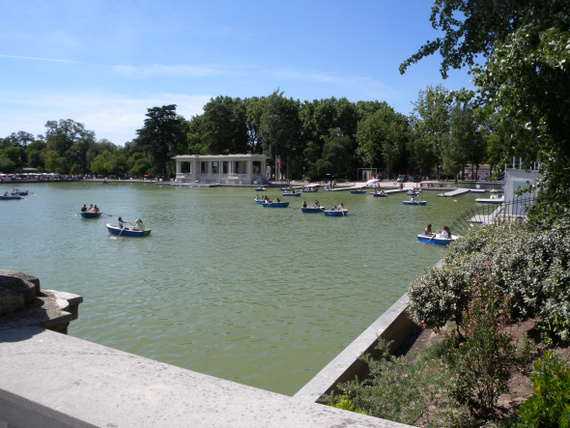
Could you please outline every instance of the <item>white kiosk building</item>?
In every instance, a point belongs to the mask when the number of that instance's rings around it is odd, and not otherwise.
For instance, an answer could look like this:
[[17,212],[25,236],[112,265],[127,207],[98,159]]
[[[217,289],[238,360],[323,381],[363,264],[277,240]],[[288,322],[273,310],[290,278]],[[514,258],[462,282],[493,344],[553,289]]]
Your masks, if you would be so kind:
[[235,154],[231,155],[179,155],[172,158],[176,161],[176,177],[175,182],[181,184],[201,183],[204,184],[219,184],[242,185],[262,184],[267,182],[266,165],[267,156],[258,154]]

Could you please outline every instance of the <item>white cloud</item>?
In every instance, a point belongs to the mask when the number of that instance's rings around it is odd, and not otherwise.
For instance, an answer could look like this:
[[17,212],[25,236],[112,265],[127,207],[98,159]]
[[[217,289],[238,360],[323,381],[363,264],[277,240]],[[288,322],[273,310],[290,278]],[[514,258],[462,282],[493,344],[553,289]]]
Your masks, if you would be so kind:
[[44,92],[28,94],[0,92],[0,137],[5,137],[14,132],[25,131],[36,135],[45,133],[45,123],[50,120],[70,119],[84,125],[86,129],[94,131],[97,139],[107,139],[116,145],[122,145],[136,137],[136,130],[143,126],[147,109],[158,106],[176,104],[178,114],[188,119],[195,115],[202,114],[204,105],[210,100],[211,95],[198,95],[194,96],[178,93],[157,93],[145,98],[137,98],[101,93],[94,90],[85,92],[63,93]]
[[118,73],[131,76],[146,77],[199,77],[218,76],[224,74],[223,69],[202,66],[180,65],[163,65],[156,64],[152,65],[138,67],[126,65],[117,65],[112,67],[112,70]]

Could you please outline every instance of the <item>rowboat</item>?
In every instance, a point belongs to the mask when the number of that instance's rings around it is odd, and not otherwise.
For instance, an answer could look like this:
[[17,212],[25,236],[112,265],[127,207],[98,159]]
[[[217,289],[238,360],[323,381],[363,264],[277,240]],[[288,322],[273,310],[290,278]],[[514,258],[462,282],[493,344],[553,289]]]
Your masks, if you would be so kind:
[[266,188],[262,187],[257,187],[256,186],[255,191],[266,191]]
[[141,231],[128,229],[126,228],[121,229],[117,224],[105,224],[110,234],[117,236],[136,237],[142,237],[150,235],[152,229],[148,229]]
[[358,190],[354,189],[356,190],[351,190],[350,193],[353,194],[364,194],[367,192],[364,190]]
[[301,209],[303,213],[320,213],[324,211],[325,209],[325,207],[319,206],[312,206],[310,207],[302,207]]
[[22,197],[18,195],[0,195],[0,200],[18,200],[22,199]]
[[449,245],[450,243],[455,241],[458,237],[459,236],[451,235],[451,238],[443,238],[441,235],[437,234],[425,235],[427,234],[419,234],[418,233],[417,238],[420,242],[432,244],[437,245]]
[[300,193],[316,193],[318,190],[318,188],[305,188],[300,190]]
[[15,192],[11,192],[11,195],[16,196],[27,196],[29,192],[30,191],[17,191]]
[[370,192],[373,196],[374,197],[389,197],[387,196],[389,195],[384,192]]
[[411,201],[403,201],[403,204],[406,205],[425,205],[428,203],[425,201],[413,201],[409,200]]
[[298,197],[302,194],[298,193],[282,193],[282,196],[287,197]]
[[80,213],[82,218],[89,219],[98,218],[100,217],[102,213],[100,212],[94,213],[96,212],[91,212],[85,211],[87,212],[82,212]]
[[326,217],[327,216],[334,216],[343,217],[347,215],[348,215],[348,209],[344,209],[341,211],[330,209],[331,210],[327,210],[323,211]]
[[494,194],[490,194],[490,198],[478,198],[477,197],[476,202],[480,203],[493,204],[501,204],[505,201],[503,195]]
[[268,208],[283,208],[288,207],[289,203],[290,202],[273,202],[269,201],[271,202],[266,202],[262,204],[263,207]]
[[470,189],[470,193],[475,193],[479,194],[486,193],[486,190],[484,189]]
[[411,190],[408,190],[406,194],[409,196],[417,196],[418,194],[418,193],[410,189]]
[[255,198],[254,200],[256,204],[262,204],[266,202],[266,200],[262,198]]

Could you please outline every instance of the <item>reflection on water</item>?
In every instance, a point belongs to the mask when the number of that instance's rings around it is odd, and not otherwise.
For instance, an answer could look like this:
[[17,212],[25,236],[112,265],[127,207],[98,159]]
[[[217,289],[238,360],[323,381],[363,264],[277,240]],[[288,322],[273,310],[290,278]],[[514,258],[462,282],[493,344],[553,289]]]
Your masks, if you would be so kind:
[[[403,206],[404,194],[384,198],[327,191],[291,199],[289,209],[264,208],[254,203],[255,190],[235,188],[191,189],[149,184],[56,183],[19,186],[31,192],[25,200],[1,202],[2,268],[22,271],[40,278],[42,286],[83,295],[79,319],[71,324],[69,334],[81,338],[193,370],[285,394],[293,394],[404,293],[409,281],[443,256],[443,248],[419,243],[415,237],[430,222],[437,228],[452,223],[461,212],[473,206],[475,196],[465,195],[458,198],[437,198],[434,193],[423,192],[427,207]],[[149,238],[116,238],[106,232],[104,222],[115,222],[117,215],[132,221],[139,216],[153,232]],[[310,205],[316,197],[328,207],[343,202],[350,214],[345,217],[327,217],[317,214],[303,214],[299,208],[304,198]],[[99,205],[107,215],[97,220],[82,220],[77,214],[83,203]],[[280,196],[278,190],[271,190],[270,197]],[[7,185],[0,192],[12,189]]]

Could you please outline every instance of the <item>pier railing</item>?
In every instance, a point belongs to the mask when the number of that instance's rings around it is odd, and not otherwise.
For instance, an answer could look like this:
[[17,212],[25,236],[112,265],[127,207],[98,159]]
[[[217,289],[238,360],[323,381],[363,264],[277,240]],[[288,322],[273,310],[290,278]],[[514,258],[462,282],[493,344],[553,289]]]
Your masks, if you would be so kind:
[[469,229],[475,225],[480,224],[488,224],[511,221],[525,221],[529,209],[536,199],[532,197],[516,198],[510,201],[503,202],[502,204],[479,204],[474,208],[464,212],[451,226],[452,233],[455,235],[465,235]]

